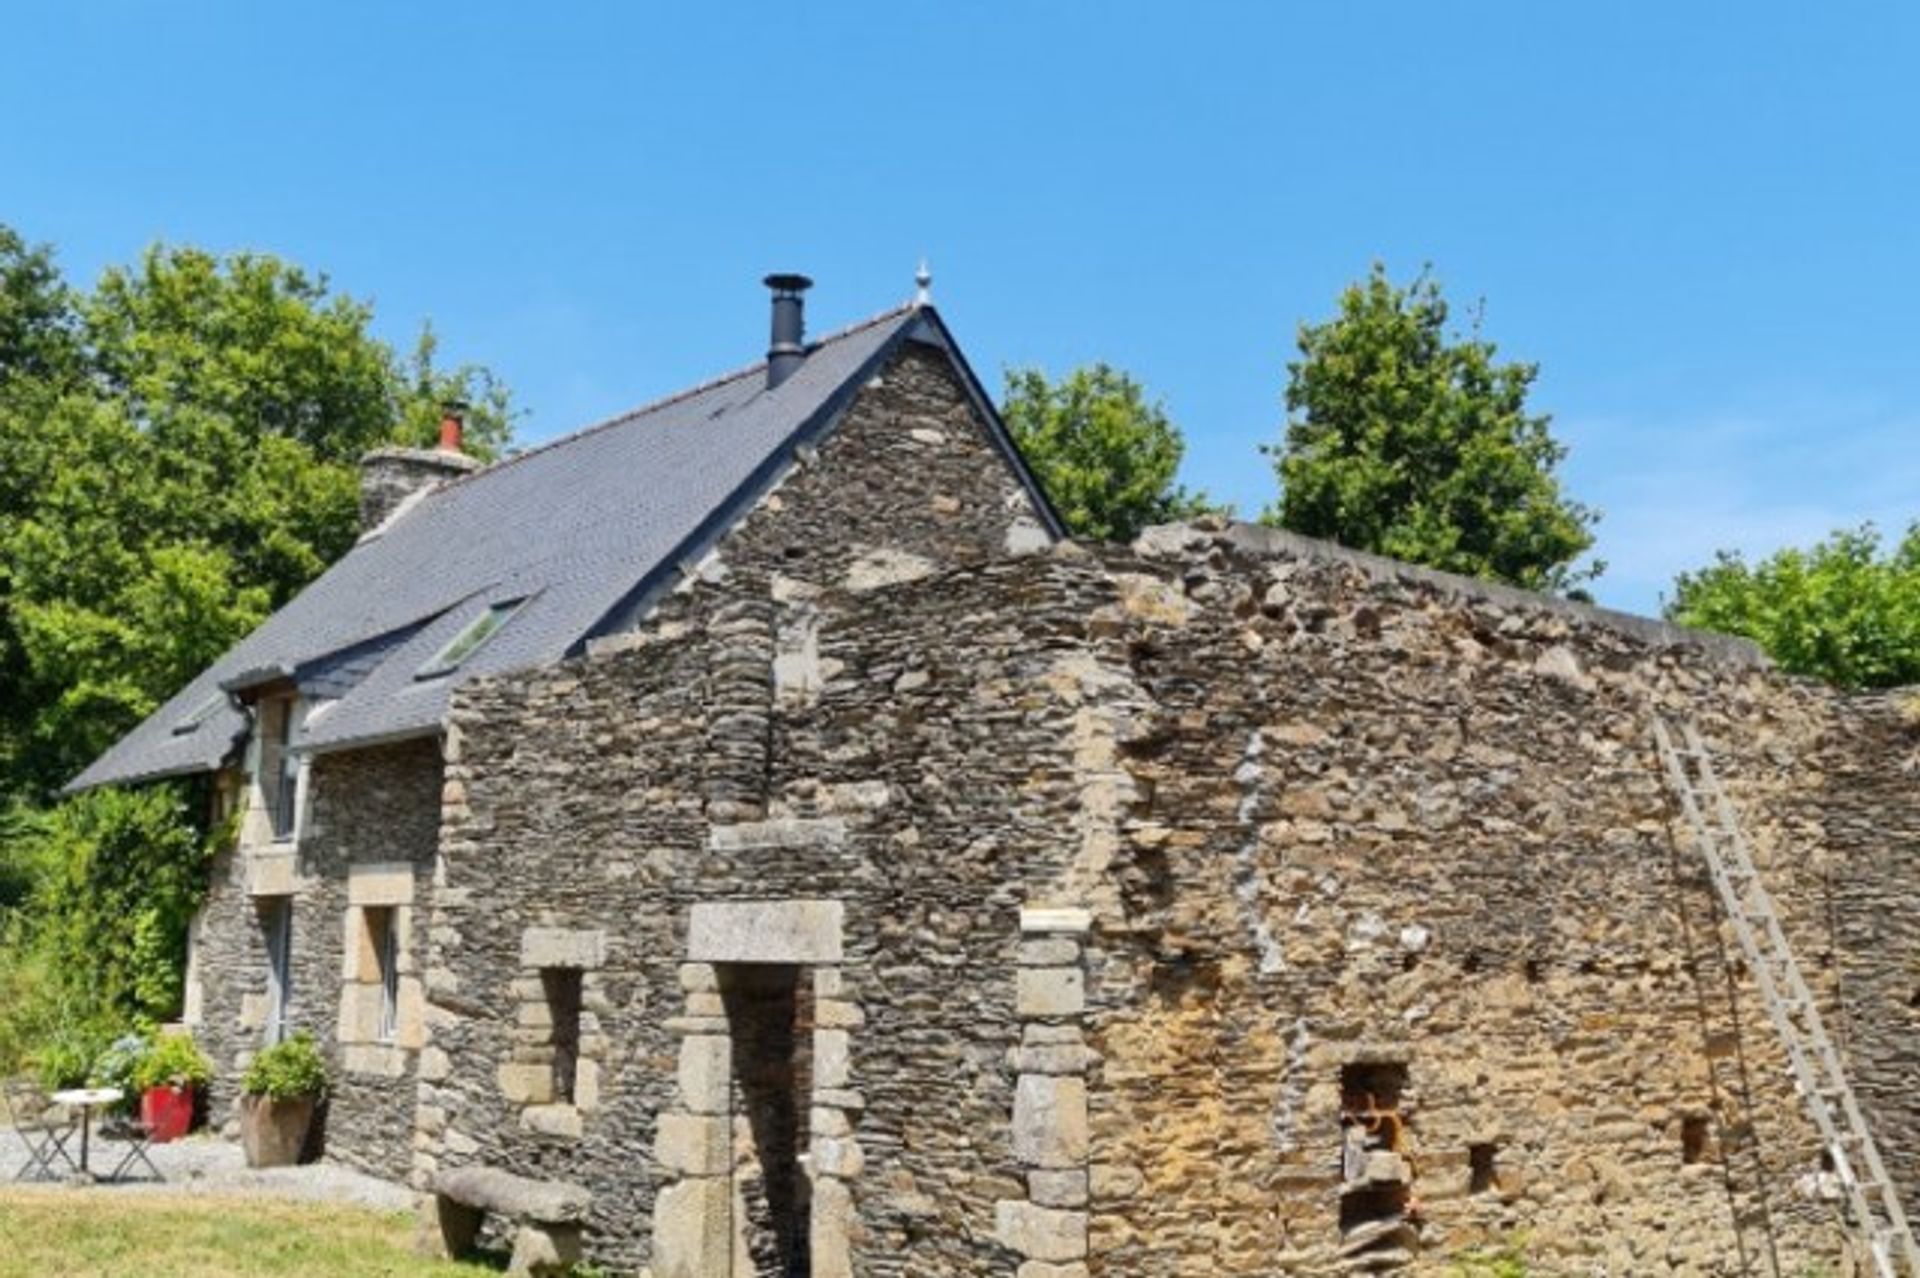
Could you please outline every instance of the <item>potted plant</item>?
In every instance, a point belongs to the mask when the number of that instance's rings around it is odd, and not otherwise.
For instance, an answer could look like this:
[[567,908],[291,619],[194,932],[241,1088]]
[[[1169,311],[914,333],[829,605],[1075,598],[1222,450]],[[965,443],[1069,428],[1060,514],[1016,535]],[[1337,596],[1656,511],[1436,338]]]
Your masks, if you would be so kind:
[[325,1065],[309,1033],[303,1031],[256,1054],[242,1078],[241,1136],[248,1167],[290,1166],[301,1160],[318,1102],[326,1090]]
[[139,1092],[141,1120],[153,1143],[163,1143],[182,1138],[192,1126],[197,1094],[212,1078],[211,1066],[187,1033],[163,1035],[132,1065],[131,1082]]

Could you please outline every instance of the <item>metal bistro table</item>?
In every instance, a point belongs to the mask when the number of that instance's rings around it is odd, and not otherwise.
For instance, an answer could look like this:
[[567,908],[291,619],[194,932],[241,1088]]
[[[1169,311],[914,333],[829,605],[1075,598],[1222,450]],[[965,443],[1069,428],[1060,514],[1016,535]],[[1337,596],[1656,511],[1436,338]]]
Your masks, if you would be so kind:
[[51,1093],[49,1099],[57,1104],[79,1109],[81,1116],[81,1139],[78,1163],[81,1175],[89,1177],[89,1142],[91,1111],[97,1107],[111,1105],[123,1099],[124,1093],[120,1088],[99,1087],[65,1090]]

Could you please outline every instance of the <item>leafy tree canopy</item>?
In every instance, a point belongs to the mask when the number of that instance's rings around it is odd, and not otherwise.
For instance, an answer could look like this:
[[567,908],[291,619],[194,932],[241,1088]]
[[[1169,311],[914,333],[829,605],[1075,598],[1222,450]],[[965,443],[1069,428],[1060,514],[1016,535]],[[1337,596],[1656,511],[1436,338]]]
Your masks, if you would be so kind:
[[1533,364],[1496,362],[1496,346],[1480,336],[1479,320],[1465,336],[1447,333],[1449,310],[1438,282],[1424,272],[1405,288],[1395,285],[1377,262],[1366,280],[1345,289],[1336,318],[1301,327],[1285,397],[1288,418],[1282,444],[1264,449],[1274,461],[1281,497],[1263,518],[1287,529],[1407,561],[1538,590],[1566,590],[1599,574],[1602,565],[1577,570],[1571,565],[1592,543],[1596,513],[1564,496],[1555,472],[1566,451],[1549,433],[1550,417],[1528,411],[1527,397],[1538,370]]
[[1881,535],[1871,526],[1837,532],[1809,549],[1786,549],[1752,566],[1736,553],[1722,552],[1713,565],[1679,577],[1667,616],[1678,623],[1752,638],[1781,668],[1855,689],[1920,684],[1920,524],[1914,524],[1899,543],[1883,554]]
[[372,446],[432,442],[441,402],[456,397],[471,404],[467,442],[483,457],[506,445],[511,417],[507,393],[483,368],[439,368],[430,329],[405,358],[373,335],[368,304],[330,291],[327,280],[267,256],[155,247],[134,267],[109,269],[91,291],[74,290],[61,279],[50,252],[0,225],[0,680],[0,793],[41,799],[346,551],[356,534],[357,459]]
[[1174,479],[1184,452],[1183,436],[1158,403],[1148,402],[1140,385],[1129,376],[1102,363],[1074,370],[1064,381],[1052,382],[1038,369],[1008,370],[1002,415],[1020,449],[1072,534],[1101,540],[1128,541],[1149,525],[1190,517],[1216,509],[1203,494],[1191,494]]

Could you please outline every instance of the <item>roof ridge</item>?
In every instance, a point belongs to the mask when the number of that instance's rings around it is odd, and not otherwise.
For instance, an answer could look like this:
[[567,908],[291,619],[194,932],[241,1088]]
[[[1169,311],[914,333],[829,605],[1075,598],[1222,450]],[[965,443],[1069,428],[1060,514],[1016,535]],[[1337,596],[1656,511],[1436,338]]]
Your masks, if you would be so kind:
[[[662,410],[675,404],[764,370],[768,361],[764,357],[756,362],[710,378],[678,391],[507,456],[492,464],[475,469],[434,487],[427,496],[440,494],[526,459]],[[922,307],[909,301],[837,330],[808,343],[808,354],[826,345],[844,340]]]

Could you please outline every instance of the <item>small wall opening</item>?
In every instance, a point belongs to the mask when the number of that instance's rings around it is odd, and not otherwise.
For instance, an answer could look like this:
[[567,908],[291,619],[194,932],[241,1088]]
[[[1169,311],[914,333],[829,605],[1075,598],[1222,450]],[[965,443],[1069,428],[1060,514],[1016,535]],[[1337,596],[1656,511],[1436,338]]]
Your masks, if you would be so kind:
[[551,1020],[550,1043],[552,1047],[552,1093],[554,1102],[571,1105],[575,1102],[580,1050],[582,974],[579,968],[550,967],[541,969],[540,976]]
[[1343,1253],[1358,1256],[1417,1248],[1420,1236],[1412,1212],[1413,1163],[1410,1154],[1405,1108],[1408,1079],[1408,1065],[1398,1060],[1348,1063],[1341,1069],[1342,1178],[1339,1217]]
[[1379,1222],[1393,1222],[1405,1217],[1411,1193],[1406,1185],[1382,1184],[1366,1186],[1343,1194],[1340,1207],[1340,1228],[1343,1234],[1351,1234],[1365,1226]]
[[1708,1161],[1710,1142],[1710,1128],[1708,1118],[1702,1115],[1689,1115],[1682,1118],[1681,1132],[1682,1162],[1687,1165],[1699,1164]]
[[1469,1145],[1469,1192],[1475,1194],[1487,1193],[1496,1190],[1498,1181],[1497,1148],[1493,1143],[1477,1143]]
[[[1391,1128],[1392,1138],[1383,1148],[1399,1149],[1400,1112],[1408,1075],[1407,1066],[1401,1062],[1366,1062],[1344,1065],[1341,1071],[1341,1086],[1343,1121],[1358,1122],[1378,1128]],[[1394,1119],[1390,1125],[1381,1122],[1388,1117]]]
[[809,1180],[800,1160],[809,1143],[808,1107],[812,1088],[811,1033],[814,1017],[811,984],[799,966],[782,964],[727,964],[716,967],[731,1038],[737,1139],[744,1135],[748,1148],[738,1152],[734,1179],[746,1214],[738,1229],[756,1274],[803,1278],[811,1273]]

